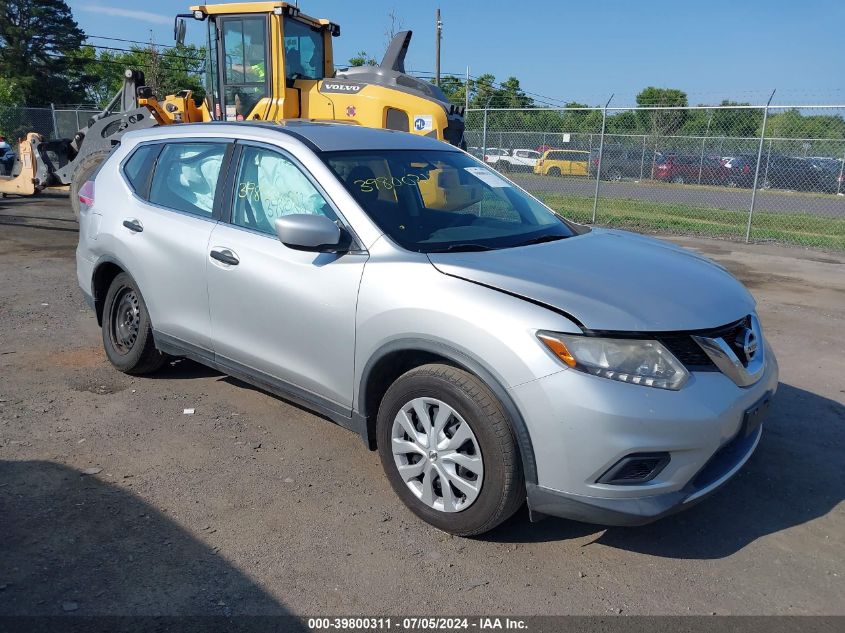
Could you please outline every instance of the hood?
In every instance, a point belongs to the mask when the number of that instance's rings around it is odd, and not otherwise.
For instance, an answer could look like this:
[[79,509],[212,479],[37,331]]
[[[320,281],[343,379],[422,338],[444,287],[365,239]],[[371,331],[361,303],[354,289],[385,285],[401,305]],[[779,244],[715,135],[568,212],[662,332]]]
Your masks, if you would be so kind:
[[571,315],[584,327],[591,330],[646,331],[656,332],[707,329],[733,322],[754,311],[754,300],[744,286],[722,267],[699,255],[668,243],[622,231],[595,229],[589,233],[545,244],[482,252],[429,254],[430,261],[440,272],[488,286],[544,304]]

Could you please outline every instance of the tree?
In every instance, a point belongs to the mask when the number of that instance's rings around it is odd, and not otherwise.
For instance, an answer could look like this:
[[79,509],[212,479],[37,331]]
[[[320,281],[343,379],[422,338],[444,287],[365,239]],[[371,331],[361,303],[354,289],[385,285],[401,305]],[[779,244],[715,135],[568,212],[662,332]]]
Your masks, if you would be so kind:
[[588,110],[580,110],[577,108],[588,108],[586,104],[575,102],[567,102],[564,107],[573,109],[562,112],[561,119],[562,124],[561,131],[566,132],[582,132],[597,133],[601,132],[602,113],[596,109]]
[[803,116],[800,110],[792,108],[784,112],[769,115],[766,133],[767,137],[777,137],[795,139],[820,139],[824,138],[837,139],[845,138],[845,121],[841,116],[819,115]]
[[23,129],[21,125],[21,111],[17,108],[23,104],[24,95],[20,87],[15,81],[0,77],[0,136],[6,136],[9,143],[11,143],[22,134]]
[[378,63],[374,58],[370,57],[366,51],[360,50],[354,57],[349,58],[348,62],[350,66],[354,67],[367,65],[370,66],[376,66]]
[[385,31],[385,53],[395,35],[403,30],[404,26],[402,20],[398,16],[395,8],[392,8],[388,14],[388,25]]
[[[676,109],[661,110],[657,109],[637,111],[638,117],[645,128],[649,129],[652,134],[658,136],[674,135],[685,123],[689,111]],[[688,107],[687,94],[678,89],[650,87],[641,91],[636,97],[637,106],[678,107]]]
[[70,9],[64,0],[0,0],[0,77],[15,81],[19,86],[28,105],[42,105],[52,102],[77,102],[84,96],[84,86],[79,83],[69,60],[80,47],[86,37],[73,18]]
[[10,107],[21,106],[24,101],[24,97],[23,92],[17,82],[13,80],[0,77],[0,107]]
[[[448,102],[461,105],[465,104],[466,88],[466,80],[452,75],[446,75],[441,78],[440,84],[440,88],[446,97]],[[431,79],[432,84],[435,79]]]
[[144,47],[134,46],[127,52],[115,52],[103,50],[98,53],[90,46],[85,46],[75,55],[75,59],[85,75],[87,82],[87,98],[103,108],[124,83],[123,72],[128,68],[144,71],[146,84],[153,89],[154,93],[160,98],[184,90],[192,90],[195,101],[201,102],[205,94],[204,77],[206,48],[189,45],[181,45],[167,48],[162,52],[154,43]]
[[[735,109],[719,109],[713,110],[713,117],[711,125],[711,135],[738,137],[752,137],[758,135],[761,127],[763,114],[761,109],[743,108]],[[739,103],[723,99],[721,106],[734,106],[749,105],[746,103]]]

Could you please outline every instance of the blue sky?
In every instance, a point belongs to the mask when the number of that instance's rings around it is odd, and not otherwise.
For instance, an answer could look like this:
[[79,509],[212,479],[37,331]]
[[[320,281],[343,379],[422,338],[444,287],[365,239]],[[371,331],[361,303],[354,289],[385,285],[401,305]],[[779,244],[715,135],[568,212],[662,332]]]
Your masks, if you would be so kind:
[[[444,27],[441,69],[463,74],[469,65],[471,74],[493,73],[499,82],[511,75],[519,77],[525,90],[547,97],[549,102],[576,100],[596,105],[615,92],[614,105],[629,105],[638,91],[648,85],[685,89],[692,103],[715,103],[724,98],[763,103],[773,87],[779,89],[774,103],[845,103],[845,0],[762,0],[689,2],[682,0],[655,2],[611,0],[458,1],[404,0],[300,0],[300,8],[309,15],[328,18],[342,25],[341,37],[335,39],[335,59],[338,66],[362,48],[379,59],[385,48],[388,14],[392,8],[414,35],[407,59],[408,69],[429,72],[434,70],[434,12],[440,5]],[[172,15],[186,11],[188,6],[172,0],[148,0],[144,3],[115,0],[69,0],[76,19],[87,34],[132,39],[172,43]]]

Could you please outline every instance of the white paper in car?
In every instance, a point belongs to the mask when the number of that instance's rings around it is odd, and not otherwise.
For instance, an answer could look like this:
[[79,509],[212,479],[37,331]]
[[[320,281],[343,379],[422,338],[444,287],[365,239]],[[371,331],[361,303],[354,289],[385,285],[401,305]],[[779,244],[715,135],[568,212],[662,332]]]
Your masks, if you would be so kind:
[[510,187],[510,184],[495,174],[482,167],[474,167],[465,167],[464,170],[477,178],[489,186],[499,188]]

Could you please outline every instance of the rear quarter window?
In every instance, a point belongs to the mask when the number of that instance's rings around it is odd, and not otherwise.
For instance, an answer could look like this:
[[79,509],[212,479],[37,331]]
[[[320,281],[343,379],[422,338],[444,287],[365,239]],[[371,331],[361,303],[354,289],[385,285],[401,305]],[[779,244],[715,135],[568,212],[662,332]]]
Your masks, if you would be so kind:
[[154,204],[185,213],[202,217],[211,218],[213,214],[213,203],[227,146],[226,142],[185,142],[165,145],[158,158],[150,189],[149,201]]
[[123,172],[126,179],[133,191],[141,197],[146,199],[149,188],[149,182],[155,159],[160,149],[160,145],[156,144],[149,144],[138,147],[130,157],[124,164],[123,168]]

